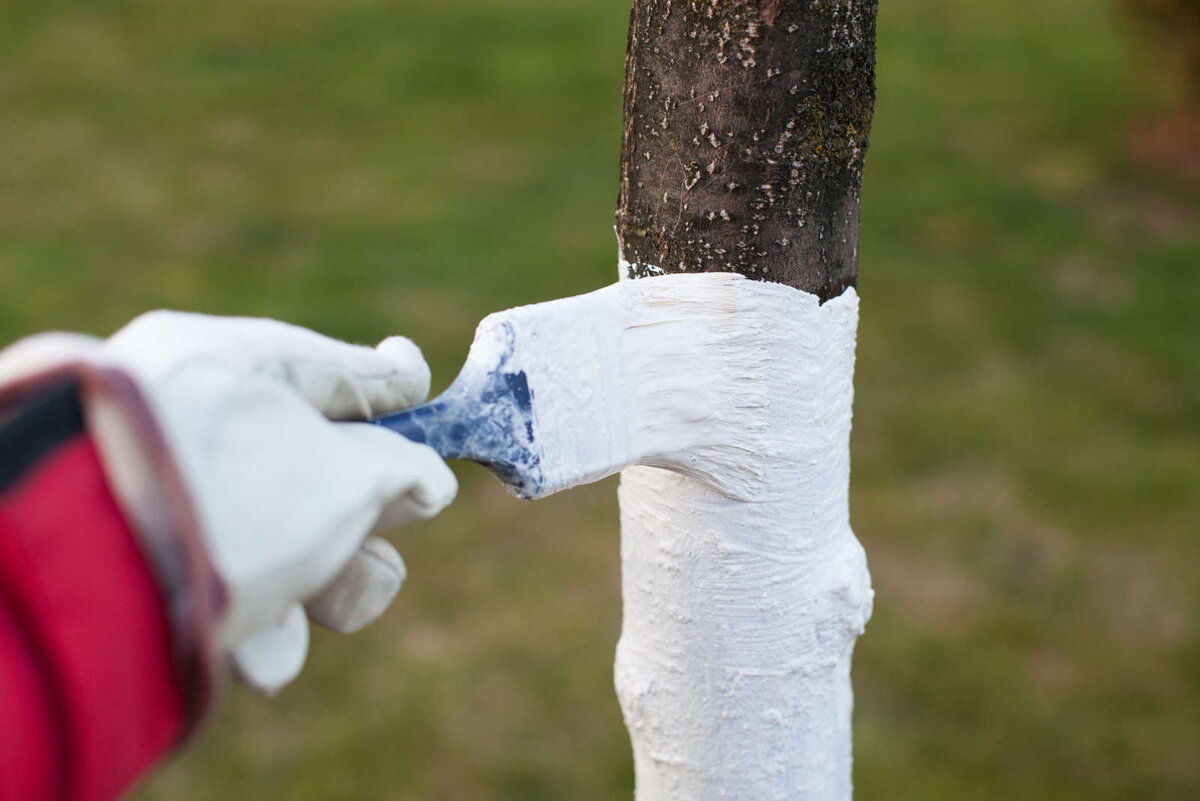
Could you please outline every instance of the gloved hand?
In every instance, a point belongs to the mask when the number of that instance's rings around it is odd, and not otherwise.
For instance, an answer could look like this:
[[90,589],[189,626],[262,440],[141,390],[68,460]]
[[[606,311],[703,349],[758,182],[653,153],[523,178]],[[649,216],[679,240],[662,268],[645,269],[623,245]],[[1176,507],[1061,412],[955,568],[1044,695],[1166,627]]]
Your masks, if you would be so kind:
[[[140,388],[185,487],[210,559],[224,585],[227,601],[218,623],[219,642],[248,684],[265,691],[277,690],[298,674],[307,653],[308,631],[303,604],[312,618],[339,631],[354,631],[382,613],[404,579],[404,564],[392,546],[368,535],[375,529],[435,515],[454,497],[457,482],[435,452],[379,427],[354,421],[421,402],[429,389],[429,371],[416,346],[404,338],[390,338],[374,349],[337,342],[304,329],[269,320],[212,317],[174,312],[152,312],[133,321],[105,343],[50,334],[16,346],[0,362],[0,379],[56,360],[82,362],[125,373]],[[93,392],[87,411],[117,494],[135,524],[156,518],[146,465],[128,433],[129,418],[113,411],[112,393]]]

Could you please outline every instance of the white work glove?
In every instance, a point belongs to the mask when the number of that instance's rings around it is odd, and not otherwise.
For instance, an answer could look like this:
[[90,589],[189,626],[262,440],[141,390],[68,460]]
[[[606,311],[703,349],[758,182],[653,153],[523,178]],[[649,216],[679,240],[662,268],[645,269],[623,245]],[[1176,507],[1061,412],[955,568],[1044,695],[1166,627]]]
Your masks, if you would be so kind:
[[[429,370],[416,346],[404,338],[387,339],[376,349],[345,344],[281,322],[158,311],[140,317],[96,348],[81,339],[47,334],[0,361],[0,380],[29,363],[46,362],[45,351],[68,351],[71,358],[130,375],[146,399],[188,495],[214,568],[225,586],[226,607],[217,624],[220,647],[230,655],[242,679],[255,688],[272,693],[295,677],[305,662],[308,640],[307,615],[340,632],[354,631],[382,613],[404,580],[404,565],[395,549],[381,539],[367,537],[373,530],[435,515],[453,498],[457,487],[452,473],[432,450],[375,425],[354,421],[422,402],[429,389]],[[89,423],[97,422],[103,459],[120,475],[135,456],[121,454],[120,425],[105,421],[104,404],[90,404]],[[137,519],[148,481],[117,476],[118,493]]]
[[228,319],[158,311],[138,318],[110,339],[104,349],[107,356],[129,368],[147,392],[192,494],[217,568],[228,588],[231,603],[222,624],[222,638],[246,682],[270,692],[284,685],[300,671],[307,652],[308,631],[301,601],[317,621],[343,632],[356,630],[383,612],[404,580],[404,565],[395,549],[381,539],[365,539],[372,530],[433,516],[452,500],[457,487],[452,473],[433,451],[375,425],[329,420],[359,420],[424,401],[429,389],[429,370],[416,346],[404,338],[389,338],[377,350],[333,341],[307,330],[270,320]]

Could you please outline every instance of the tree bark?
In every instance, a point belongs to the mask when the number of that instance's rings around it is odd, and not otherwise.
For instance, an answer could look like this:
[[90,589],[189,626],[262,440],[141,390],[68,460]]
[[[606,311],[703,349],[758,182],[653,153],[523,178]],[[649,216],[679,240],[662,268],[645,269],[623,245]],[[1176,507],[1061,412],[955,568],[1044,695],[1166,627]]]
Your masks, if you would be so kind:
[[828,301],[856,283],[860,188],[873,107],[876,0],[634,0],[626,64],[623,143],[617,229],[629,278],[666,273],[727,271],[794,286]]

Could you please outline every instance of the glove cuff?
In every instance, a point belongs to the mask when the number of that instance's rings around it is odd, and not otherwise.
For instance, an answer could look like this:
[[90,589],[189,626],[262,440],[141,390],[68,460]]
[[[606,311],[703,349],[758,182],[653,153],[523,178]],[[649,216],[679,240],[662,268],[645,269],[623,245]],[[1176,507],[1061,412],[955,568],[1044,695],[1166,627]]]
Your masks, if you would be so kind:
[[227,604],[225,587],[213,565],[201,534],[197,517],[188,492],[149,405],[134,380],[121,369],[105,364],[96,345],[72,336],[67,353],[60,349],[39,365],[26,362],[14,371],[7,353],[0,371],[0,412],[59,383],[76,383],[88,428],[97,447],[112,493],[139,542],[163,595],[172,636],[177,675],[186,704],[185,737],[203,717],[219,693],[225,660],[218,643],[218,624]]

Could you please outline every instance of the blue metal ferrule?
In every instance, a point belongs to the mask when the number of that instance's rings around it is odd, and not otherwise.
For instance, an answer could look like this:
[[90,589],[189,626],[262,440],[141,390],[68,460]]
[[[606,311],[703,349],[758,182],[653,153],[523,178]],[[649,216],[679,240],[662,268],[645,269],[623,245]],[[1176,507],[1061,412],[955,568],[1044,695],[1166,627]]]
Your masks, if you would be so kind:
[[469,460],[486,465],[514,494],[527,499],[539,496],[544,480],[533,415],[533,396],[525,371],[509,367],[513,350],[514,334],[509,323],[501,323],[494,332],[502,337],[497,364],[478,365],[469,358],[461,373],[444,393],[426,404],[376,418],[373,422],[395,431],[415,442],[427,444],[445,459]]

